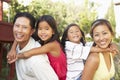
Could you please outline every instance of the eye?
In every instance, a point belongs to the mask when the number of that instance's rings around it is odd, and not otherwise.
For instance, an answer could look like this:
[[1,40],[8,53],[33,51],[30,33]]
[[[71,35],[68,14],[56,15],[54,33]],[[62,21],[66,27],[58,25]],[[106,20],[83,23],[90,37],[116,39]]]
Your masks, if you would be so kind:
[[75,31],[78,32],[79,32],[79,30]]
[[98,37],[100,35],[98,34],[94,34],[95,37]]
[[41,28],[38,28],[38,30],[41,30]]
[[68,32],[71,33],[73,33],[73,31]]
[[17,24],[13,25],[16,27],[19,27],[19,25]]
[[49,30],[49,28],[46,28],[46,30]]
[[103,32],[103,35],[109,34],[107,32]]
[[24,30],[25,29],[29,28],[27,26],[23,26]]

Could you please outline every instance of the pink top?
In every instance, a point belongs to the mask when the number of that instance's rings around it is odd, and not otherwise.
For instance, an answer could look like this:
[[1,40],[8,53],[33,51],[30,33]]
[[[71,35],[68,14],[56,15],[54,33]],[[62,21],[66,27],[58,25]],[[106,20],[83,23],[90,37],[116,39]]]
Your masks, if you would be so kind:
[[[66,58],[65,54],[61,48],[60,51],[60,55],[57,57],[52,56],[50,53],[47,54],[51,65],[54,70],[58,76],[59,80],[66,80],[67,66]],[[58,42],[58,44],[59,44],[59,43]]]

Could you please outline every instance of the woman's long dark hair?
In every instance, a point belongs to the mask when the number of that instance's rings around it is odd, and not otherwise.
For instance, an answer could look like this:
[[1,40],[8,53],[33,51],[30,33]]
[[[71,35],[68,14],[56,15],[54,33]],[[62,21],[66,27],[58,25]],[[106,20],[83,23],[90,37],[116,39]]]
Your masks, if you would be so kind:
[[41,45],[44,45],[44,41],[41,40],[38,36],[38,31],[39,23],[44,21],[48,23],[52,29],[54,33],[49,41],[48,40],[45,44],[49,42],[51,42],[57,40],[59,42],[60,42],[59,35],[57,28],[56,22],[54,18],[52,16],[48,15],[42,15],[44,16],[40,16],[36,24],[36,30],[34,34],[34,37],[35,39],[40,41]]
[[82,35],[82,39],[81,37],[80,42],[84,43],[83,44],[84,47],[85,45],[85,37],[84,33],[77,24],[71,23],[73,24],[69,24],[64,31],[62,36],[61,43],[65,49],[65,41],[67,41],[66,38],[67,38],[68,30],[73,26],[77,26],[79,29]]

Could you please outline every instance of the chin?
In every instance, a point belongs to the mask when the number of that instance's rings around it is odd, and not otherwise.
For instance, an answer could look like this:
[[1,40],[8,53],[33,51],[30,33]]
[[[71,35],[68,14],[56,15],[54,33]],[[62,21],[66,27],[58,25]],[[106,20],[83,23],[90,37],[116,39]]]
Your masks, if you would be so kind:
[[98,46],[103,49],[108,48],[108,46]]
[[15,39],[18,43],[24,41],[21,39]]

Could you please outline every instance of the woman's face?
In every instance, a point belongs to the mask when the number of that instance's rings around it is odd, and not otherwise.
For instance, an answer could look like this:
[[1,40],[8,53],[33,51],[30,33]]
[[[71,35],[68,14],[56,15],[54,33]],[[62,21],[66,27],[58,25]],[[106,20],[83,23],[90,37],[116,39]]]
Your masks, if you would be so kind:
[[95,27],[93,31],[93,39],[97,46],[101,48],[107,48],[111,42],[113,35],[112,34],[106,25],[99,25]]
[[80,43],[80,38],[81,40],[82,35],[78,27],[77,26],[73,26],[69,28],[67,36],[67,39],[72,42],[79,43]]

